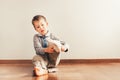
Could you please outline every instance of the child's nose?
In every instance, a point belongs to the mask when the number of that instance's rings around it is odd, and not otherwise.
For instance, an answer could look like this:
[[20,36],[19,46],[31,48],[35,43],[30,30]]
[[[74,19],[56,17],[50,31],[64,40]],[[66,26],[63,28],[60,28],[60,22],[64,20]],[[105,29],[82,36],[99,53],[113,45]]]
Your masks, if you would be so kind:
[[43,29],[43,26],[40,26],[40,29]]

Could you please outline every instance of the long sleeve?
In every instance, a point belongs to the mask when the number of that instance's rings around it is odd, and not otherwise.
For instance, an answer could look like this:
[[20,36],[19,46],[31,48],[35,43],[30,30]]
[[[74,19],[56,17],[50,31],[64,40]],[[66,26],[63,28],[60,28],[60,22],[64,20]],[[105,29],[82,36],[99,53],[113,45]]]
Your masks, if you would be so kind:
[[65,52],[67,52],[69,48],[68,44],[64,41],[61,40],[52,34],[51,33],[51,38],[54,40],[60,41],[61,45],[62,45],[66,48]]
[[44,49],[41,44],[42,44],[42,43],[38,36],[36,35],[38,34],[36,34],[33,39],[34,45],[34,46],[36,53],[36,54],[40,55],[38,54],[44,54],[45,53],[43,49]]

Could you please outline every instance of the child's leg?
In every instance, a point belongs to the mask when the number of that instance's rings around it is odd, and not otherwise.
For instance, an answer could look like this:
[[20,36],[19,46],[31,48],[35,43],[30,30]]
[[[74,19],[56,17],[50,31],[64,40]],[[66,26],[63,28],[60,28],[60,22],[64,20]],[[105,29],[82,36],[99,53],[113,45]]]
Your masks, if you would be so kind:
[[35,55],[33,58],[32,63],[33,61],[35,75],[39,76],[45,74],[47,74],[48,70],[47,72],[47,67],[46,66],[48,63],[47,58],[44,56],[39,55]]
[[48,63],[47,68],[48,66],[48,70],[53,70],[48,72],[56,72],[58,70],[56,69],[55,69],[58,64],[59,64],[60,60],[60,53],[52,53],[48,55]]

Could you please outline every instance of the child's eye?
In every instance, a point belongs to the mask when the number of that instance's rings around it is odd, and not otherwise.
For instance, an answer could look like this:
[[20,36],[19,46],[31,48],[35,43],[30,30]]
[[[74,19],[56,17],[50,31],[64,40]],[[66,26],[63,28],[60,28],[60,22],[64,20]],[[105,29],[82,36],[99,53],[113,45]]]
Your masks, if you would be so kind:
[[39,28],[39,27],[40,26],[36,27]]

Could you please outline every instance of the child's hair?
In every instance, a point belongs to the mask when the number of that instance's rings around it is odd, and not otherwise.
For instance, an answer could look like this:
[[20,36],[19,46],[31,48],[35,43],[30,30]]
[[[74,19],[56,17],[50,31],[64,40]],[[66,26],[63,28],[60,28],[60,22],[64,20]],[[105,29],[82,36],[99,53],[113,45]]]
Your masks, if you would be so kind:
[[37,15],[33,17],[32,21],[33,27],[34,25],[34,21],[39,21],[40,19],[44,19],[47,23],[46,17],[45,17],[42,15]]

